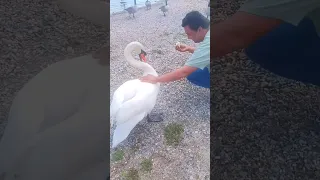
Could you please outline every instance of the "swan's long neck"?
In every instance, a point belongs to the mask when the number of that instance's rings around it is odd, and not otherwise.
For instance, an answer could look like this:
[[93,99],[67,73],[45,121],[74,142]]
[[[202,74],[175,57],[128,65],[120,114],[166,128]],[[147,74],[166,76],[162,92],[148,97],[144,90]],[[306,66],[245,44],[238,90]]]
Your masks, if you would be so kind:
[[147,63],[142,62],[134,59],[134,58],[130,52],[131,51],[125,51],[124,54],[128,63],[132,66],[136,68],[141,69],[143,72],[143,76],[147,75],[148,74],[155,75],[153,76],[158,76],[157,72],[155,70],[152,66]]

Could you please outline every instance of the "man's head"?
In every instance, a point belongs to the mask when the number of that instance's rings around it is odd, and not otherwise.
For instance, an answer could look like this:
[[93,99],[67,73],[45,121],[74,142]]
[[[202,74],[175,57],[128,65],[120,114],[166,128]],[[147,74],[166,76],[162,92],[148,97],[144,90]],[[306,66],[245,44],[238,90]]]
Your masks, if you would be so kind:
[[199,12],[197,11],[191,11],[186,15],[182,21],[182,28],[183,26],[186,34],[187,34],[188,38],[189,39],[193,40],[196,43],[202,42],[206,34],[210,27],[210,23],[209,19],[208,19]]

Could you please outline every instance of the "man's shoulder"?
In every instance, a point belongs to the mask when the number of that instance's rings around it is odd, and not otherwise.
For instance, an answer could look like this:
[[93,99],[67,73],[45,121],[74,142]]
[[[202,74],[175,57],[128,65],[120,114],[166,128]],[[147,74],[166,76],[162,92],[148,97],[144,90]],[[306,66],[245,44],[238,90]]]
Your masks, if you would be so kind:
[[192,55],[188,61],[187,61],[185,65],[193,66],[194,67],[201,68],[201,69],[208,66],[210,63],[210,32],[209,30],[205,37],[203,41],[199,43],[198,47],[197,47]]
[[204,39],[203,41],[198,44],[200,45],[196,48],[195,53],[199,48],[200,52],[202,50],[206,50],[206,52],[209,48],[210,50],[210,29],[206,34]]
[[204,40],[201,42],[200,42],[198,46],[195,50],[193,54],[196,54],[193,56],[197,56],[199,54],[210,54],[210,29],[205,36]]

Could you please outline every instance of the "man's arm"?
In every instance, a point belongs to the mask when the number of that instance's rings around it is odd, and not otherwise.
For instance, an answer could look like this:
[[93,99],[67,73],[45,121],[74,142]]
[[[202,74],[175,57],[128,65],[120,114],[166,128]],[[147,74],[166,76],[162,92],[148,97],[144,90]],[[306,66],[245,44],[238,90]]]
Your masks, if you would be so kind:
[[237,12],[230,18],[222,22],[216,24],[210,25],[213,30],[211,33],[211,41],[215,44],[211,48],[211,58],[220,57],[218,56],[223,56],[236,50],[243,48],[245,48],[253,42],[260,37],[264,35],[284,21],[281,20],[254,15],[244,12]]
[[296,26],[306,14],[320,5],[320,0],[247,0],[241,7],[239,11],[230,18],[220,23],[210,25],[213,30],[211,39],[214,44],[211,49],[211,59],[217,57],[222,56],[239,49],[245,48],[260,37],[266,34],[283,22],[287,22]]
[[199,68],[188,66],[184,66],[180,68],[175,70],[172,72],[165,74],[161,76],[157,77],[157,82],[164,83],[179,80],[186,77]]
[[173,71],[174,72],[167,73],[161,76],[157,77],[152,75],[148,75],[140,78],[140,79],[142,82],[157,83],[165,83],[182,79],[182,78],[186,77],[199,68],[188,66],[186,66],[186,65],[178,69]]
[[195,49],[195,47],[189,46],[188,45],[188,50],[190,53],[194,53]]

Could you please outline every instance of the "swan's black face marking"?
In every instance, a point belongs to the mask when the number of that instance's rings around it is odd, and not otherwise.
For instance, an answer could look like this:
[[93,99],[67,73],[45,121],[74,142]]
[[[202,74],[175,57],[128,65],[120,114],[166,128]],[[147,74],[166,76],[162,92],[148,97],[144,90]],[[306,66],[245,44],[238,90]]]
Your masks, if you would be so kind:
[[140,60],[144,62],[146,62],[146,57],[144,57],[148,54],[144,51],[142,49],[141,52],[139,55]]

